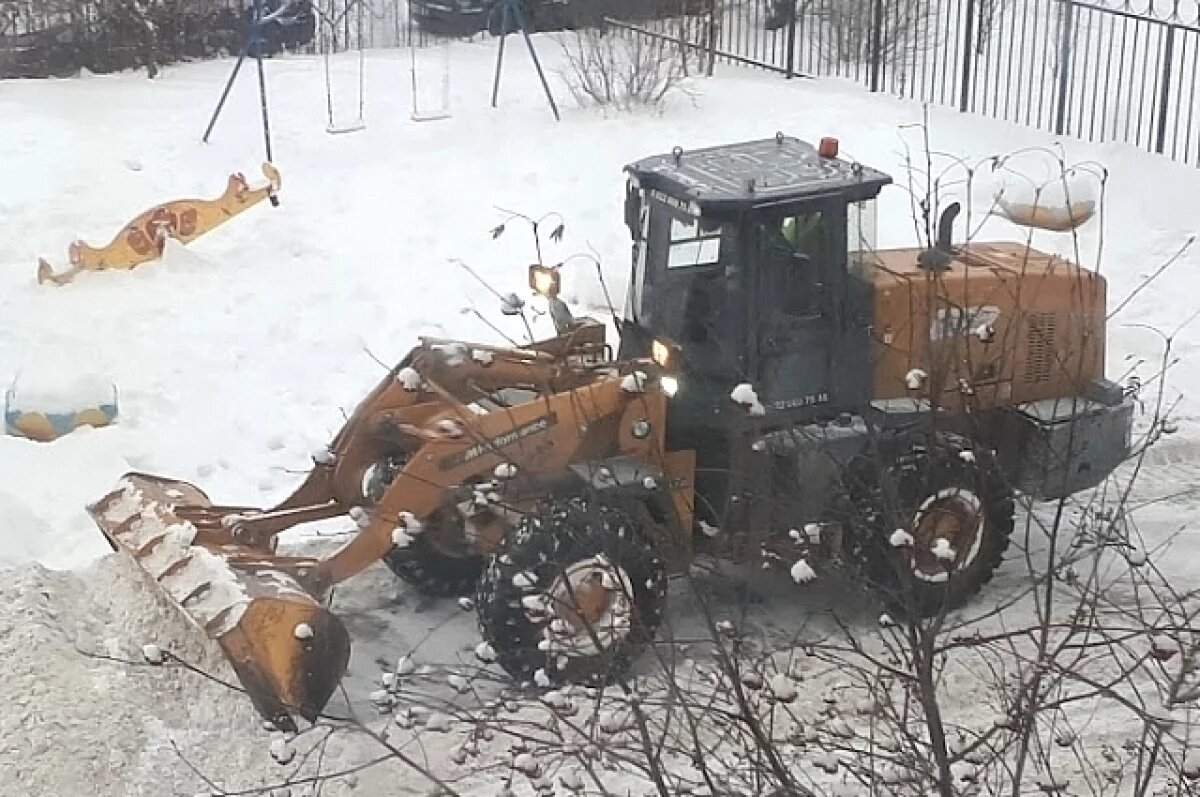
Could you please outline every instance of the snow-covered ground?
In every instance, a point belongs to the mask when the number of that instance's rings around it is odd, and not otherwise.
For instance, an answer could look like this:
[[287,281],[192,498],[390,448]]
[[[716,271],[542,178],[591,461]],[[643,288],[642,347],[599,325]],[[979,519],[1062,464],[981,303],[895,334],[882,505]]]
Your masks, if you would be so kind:
[[[646,155],[786,132],[809,140],[836,135],[845,154],[906,180],[904,146],[919,147],[921,107],[834,81],[786,80],[748,70],[720,67],[712,80],[693,80],[660,111],[610,116],[577,107],[554,75],[562,60],[553,41],[538,37],[564,117],[555,123],[524,49],[510,46],[497,109],[489,107],[495,41],[455,44],[450,57],[451,119],[413,123],[407,51],[371,51],[367,63],[367,130],[353,135],[327,136],[321,60],[296,56],[267,63],[275,162],[284,176],[280,207],[259,206],[191,245],[130,273],[87,274],[63,289],[37,285],[33,275],[39,255],[65,268],[67,244],[76,237],[102,245],[131,217],[157,202],[187,196],[215,197],[235,170],[257,183],[263,153],[255,79],[242,75],[208,145],[199,142],[232,61],[174,66],[153,82],[132,74],[43,82],[0,81],[0,383],[69,386],[80,377],[116,385],[122,416],[111,428],[79,431],[49,445],[0,436],[0,567],[0,696],[0,748],[0,794],[187,794],[206,788],[165,740],[173,737],[186,758],[233,789],[276,778],[263,754],[270,739],[243,701],[195,677],[99,662],[76,648],[135,658],[148,640],[195,644],[154,629],[163,611],[115,560],[83,509],[132,469],[194,481],[219,503],[268,505],[284,497],[367,388],[423,334],[494,340],[498,336],[471,309],[517,336],[520,327],[496,312],[494,296],[461,266],[467,264],[501,291],[521,291],[533,248],[521,229],[494,240],[489,231],[510,212],[563,214],[567,233],[548,260],[595,248],[618,302],[625,287],[629,240],[621,218],[623,164]],[[1103,216],[1082,229],[1078,253],[1067,235],[1037,235],[1035,245],[1102,264],[1114,308],[1196,233],[1200,172],[1126,146],[1060,142],[1068,162],[1101,162],[1109,172]],[[1176,332],[1169,394],[1184,394],[1171,455],[1159,458],[1154,487],[1165,493],[1190,484],[1200,433],[1194,427],[1200,327],[1191,322],[1200,281],[1200,248],[1193,247],[1112,319],[1108,367],[1119,377],[1139,358],[1152,375],[1162,340],[1145,326]],[[356,645],[349,684],[359,704],[380,668],[421,643],[440,662],[469,656],[475,641],[473,617],[452,604],[425,604],[376,567],[344,586],[341,598]],[[1046,135],[1013,125],[930,109],[932,149],[976,162],[992,155],[1054,144]],[[908,194],[894,187],[880,203],[880,246],[916,244]],[[565,272],[568,297],[598,312],[604,300],[591,268],[580,259]],[[837,599],[809,588],[805,598],[759,620],[784,625]],[[349,55],[336,59],[335,91],[350,116],[358,62]],[[418,51],[423,90],[436,99],[443,52]],[[1142,531],[1164,536],[1178,530],[1181,514],[1158,504]],[[1024,232],[999,219],[988,219],[976,236],[1023,239]],[[985,206],[994,183],[984,166],[974,200]],[[1195,575],[1186,555],[1166,563],[1183,576]],[[410,777],[395,793],[423,793],[427,786]],[[1197,547],[1185,534],[1175,542],[1185,553]]]

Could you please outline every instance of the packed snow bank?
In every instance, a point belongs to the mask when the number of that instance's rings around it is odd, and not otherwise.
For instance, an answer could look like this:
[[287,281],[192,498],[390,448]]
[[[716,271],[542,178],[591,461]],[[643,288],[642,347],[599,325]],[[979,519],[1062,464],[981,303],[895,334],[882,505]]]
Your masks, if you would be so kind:
[[6,408],[13,411],[55,413],[68,413],[114,403],[118,393],[112,382],[100,374],[88,373],[65,374],[33,371],[20,373],[6,392]]
[[[245,696],[176,665],[155,666],[147,662],[142,647],[151,643],[226,681],[237,682],[217,647],[158,597],[127,558],[109,556],[85,573],[54,572],[37,565],[6,570],[0,588],[0,661],[5,663],[0,689],[0,797],[83,794],[99,797],[142,797],[213,792],[192,767],[226,791],[274,785],[299,768],[277,765],[269,753],[273,738]],[[331,781],[321,793],[344,795],[347,785]]]
[[0,492],[0,557],[0,569],[5,567],[41,559],[48,553],[47,549],[52,545],[53,535],[49,526],[39,518],[32,508],[18,497],[6,492]]

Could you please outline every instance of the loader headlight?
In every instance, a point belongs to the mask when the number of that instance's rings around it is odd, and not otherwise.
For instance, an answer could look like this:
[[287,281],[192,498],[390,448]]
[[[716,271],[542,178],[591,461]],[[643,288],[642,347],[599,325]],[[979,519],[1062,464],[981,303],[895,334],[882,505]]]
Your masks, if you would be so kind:
[[529,270],[529,285],[537,294],[546,298],[554,298],[558,296],[561,286],[561,277],[557,269],[538,265],[530,265]]
[[655,339],[652,344],[651,351],[652,359],[660,366],[665,369],[669,369],[673,364],[673,352],[671,347],[663,341]]
[[679,382],[677,378],[672,376],[662,376],[659,380],[662,389],[665,395],[669,397],[674,397],[678,391],[679,387]]
[[645,419],[640,419],[633,422],[631,429],[631,433],[635,439],[643,440],[649,437],[652,430],[651,423]]

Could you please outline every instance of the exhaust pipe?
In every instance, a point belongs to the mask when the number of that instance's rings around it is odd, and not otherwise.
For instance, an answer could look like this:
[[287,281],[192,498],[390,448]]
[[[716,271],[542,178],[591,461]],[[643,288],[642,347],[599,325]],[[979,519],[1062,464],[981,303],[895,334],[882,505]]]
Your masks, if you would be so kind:
[[961,209],[959,202],[954,202],[943,211],[939,219],[936,240],[933,246],[922,251],[918,257],[918,266],[935,273],[945,271],[954,258],[953,237],[953,224]]
[[962,208],[958,202],[954,202],[944,210],[939,220],[937,235],[937,249],[947,255],[953,255],[953,225]]

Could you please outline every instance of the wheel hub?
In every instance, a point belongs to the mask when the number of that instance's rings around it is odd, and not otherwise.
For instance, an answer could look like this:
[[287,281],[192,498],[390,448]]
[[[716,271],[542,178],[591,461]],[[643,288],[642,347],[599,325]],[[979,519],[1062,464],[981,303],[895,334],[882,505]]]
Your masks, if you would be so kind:
[[406,452],[395,452],[372,464],[363,472],[361,488],[363,499],[370,505],[374,505],[380,501],[387,489],[406,465],[410,457]]
[[542,632],[552,652],[572,656],[596,655],[626,637],[630,632],[633,613],[632,585],[624,569],[614,565],[601,555],[572,563],[565,568],[547,592],[552,620]]
[[960,571],[970,566],[978,556],[984,537],[986,517],[981,500],[970,490],[958,487],[944,488],[929,496],[921,503],[913,517],[911,562],[914,575],[923,581],[938,582],[947,580],[951,572]]

